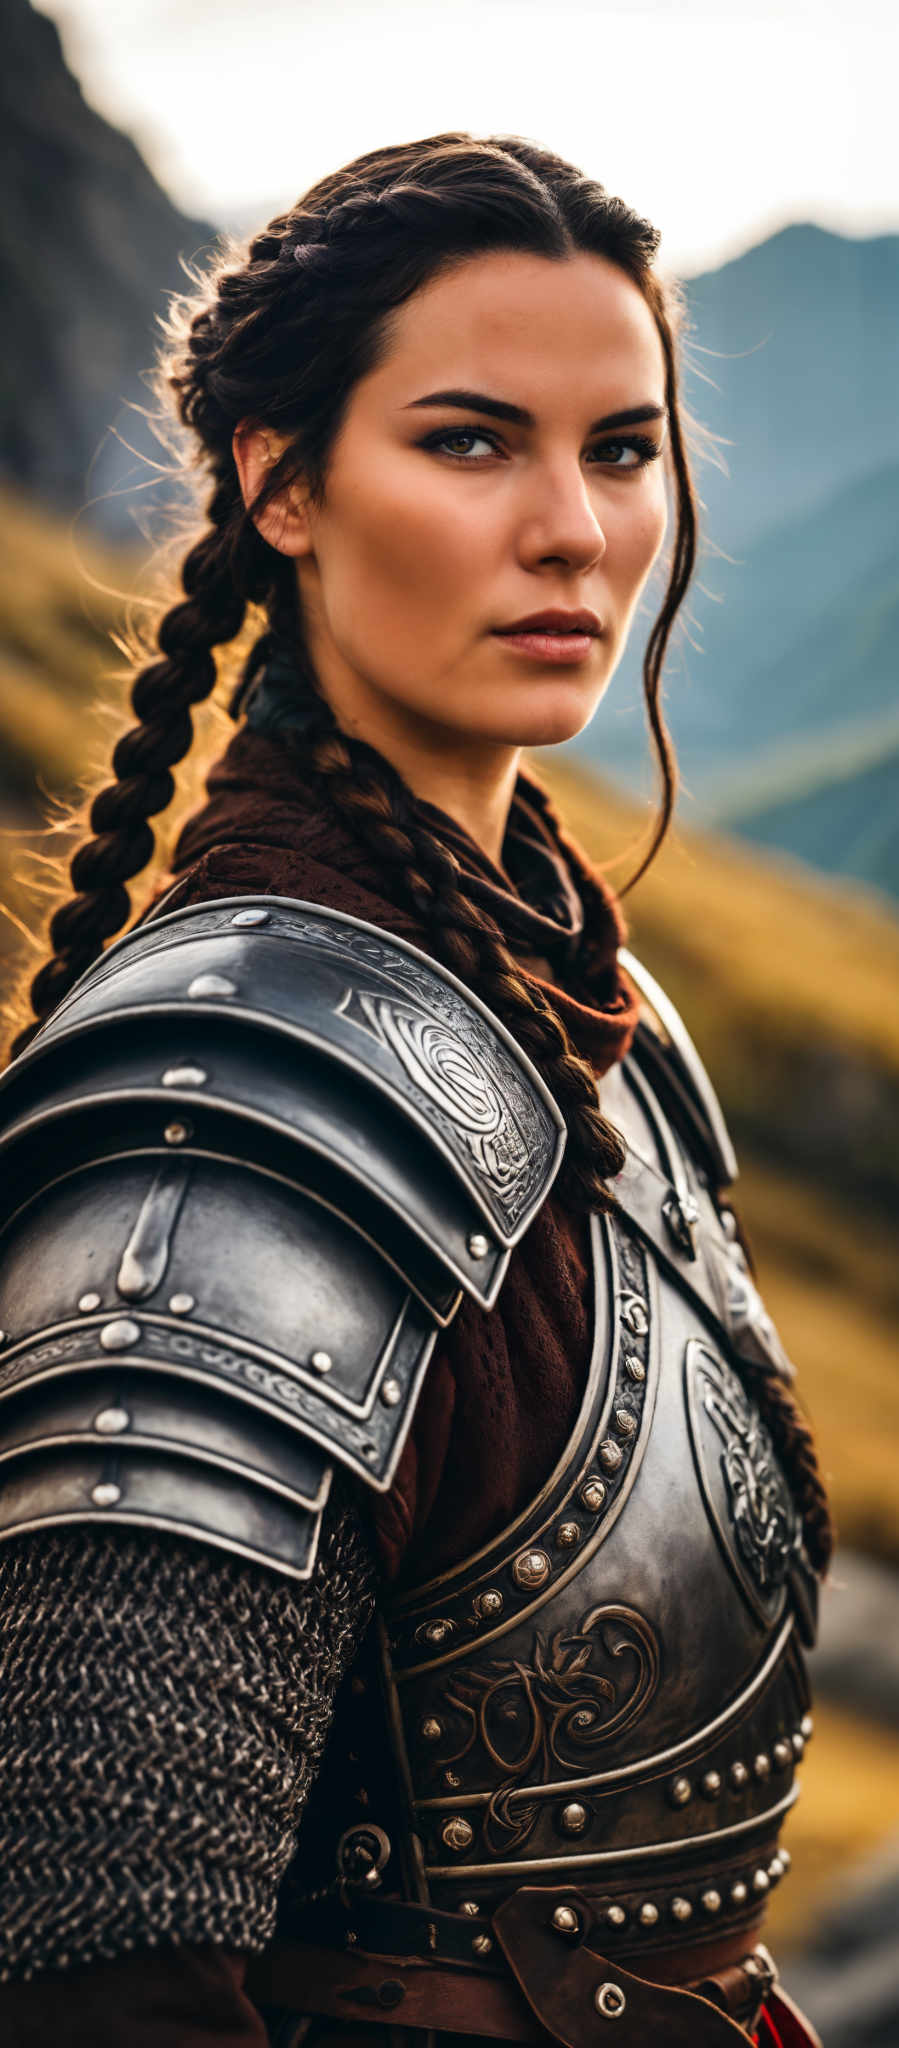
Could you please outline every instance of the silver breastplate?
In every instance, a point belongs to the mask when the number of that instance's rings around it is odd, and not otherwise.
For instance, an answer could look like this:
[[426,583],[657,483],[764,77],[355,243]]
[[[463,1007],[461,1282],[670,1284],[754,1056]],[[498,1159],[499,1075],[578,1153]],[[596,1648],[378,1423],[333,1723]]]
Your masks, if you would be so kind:
[[777,1838],[798,1790],[793,1774],[811,1728],[799,1633],[808,1639],[811,1583],[791,1494],[751,1394],[754,1372],[789,1368],[731,1234],[645,1080],[630,1062],[603,1090],[603,1107],[629,1139],[629,1159],[618,1186],[622,1216],[591,1221],[596,1324],[588,1382],[576,1426],[558,1467],[522,1515],[477,1555],[395,1602],[386,1617],[384,1656],[395,1746],[408,1795],[415,1892],[439,1910],[487,1913],[521,1883],[572,1881],[590,1894],[623,1956],[750,1924],[789,1861]]

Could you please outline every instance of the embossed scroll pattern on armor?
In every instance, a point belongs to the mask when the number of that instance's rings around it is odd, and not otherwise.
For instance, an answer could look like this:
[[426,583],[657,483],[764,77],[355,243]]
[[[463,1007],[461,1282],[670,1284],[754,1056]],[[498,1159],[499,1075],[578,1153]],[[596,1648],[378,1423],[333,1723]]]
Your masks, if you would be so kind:
[[479,1744],[490,1766],[502,1773],[502,1781],[490,1799],[484,1831],[485,1846],[496,1856],[519,1849],[527,1842],[539,1818],[540,1802],[530,1792],[562,1775],[587,1771],[600,1748],[637,1722],[656,1690],[661,1656],[655,1634],[641,1614],[626,1606],[607,1602],[586,1612],[575,1631],[557,1630],[548,1640],[536,1631],[530,1665],[516,1659],[492,1660],[488,1665],[457,1668],[438,1706],[440,1725],[462,1733],[455,1747],[433,1756],[444,1778]]
[[721,1443],[720,1463],[735,1542],[744,1569],[761,1595],[769,1597],[783,1587],[800,1540],[798,1519],[767,1428],[731,1368],[719,1356],[704,1345],[693,1341],[688,1347],[687,1371],[694,1415],[697,1396]]

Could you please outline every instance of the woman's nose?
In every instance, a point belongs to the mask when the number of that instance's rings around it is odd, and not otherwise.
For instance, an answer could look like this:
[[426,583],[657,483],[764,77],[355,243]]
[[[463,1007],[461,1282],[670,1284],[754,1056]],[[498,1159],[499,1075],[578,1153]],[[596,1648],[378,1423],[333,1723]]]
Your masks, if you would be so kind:
[[580,467],[571,472],[557,468],[534,477],[528,506],[522,519],[521,536],[522,555],[530,564],[547,559],[563,560],[574,567],[585,568],[604,556],[607,537]]

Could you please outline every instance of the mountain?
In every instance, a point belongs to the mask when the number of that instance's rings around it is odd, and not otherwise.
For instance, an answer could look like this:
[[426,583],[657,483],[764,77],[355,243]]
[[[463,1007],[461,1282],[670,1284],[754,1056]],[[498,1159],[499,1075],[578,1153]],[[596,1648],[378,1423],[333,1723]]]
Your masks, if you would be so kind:
[[835,772],[768,805],[731,816],[727,825],[748,840],[790,852],[817,869],[860,879],[899,899],[899,744],[875,753],[874,758],[863,766]]
[[[151,448],[155,445],[123,402],[148,403],[141,374],[153,361],[155,319],[164,306],[164,294],[185,284],[178,260],[203,254],[215,237],[212,227],[181,214],[156,182],[132,141],[91,110],[64,61],[56,26],[23,0],[5,0],[0,95],[6,166],[0,245],[0,288],[5,308],[0,446],[0,473],[53,504],[74,507],[117,486],[136,465],[112,442],[94,462],[109,425],[120,413],[123,434]],[[129,525],[127,507],[110,500],[97,521],[113,532]]]

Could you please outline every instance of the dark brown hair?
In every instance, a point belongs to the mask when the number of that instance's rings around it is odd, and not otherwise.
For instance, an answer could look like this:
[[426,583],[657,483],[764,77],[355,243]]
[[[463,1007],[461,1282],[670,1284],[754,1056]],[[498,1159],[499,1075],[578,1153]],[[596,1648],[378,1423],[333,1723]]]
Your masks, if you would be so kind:
[[[324,502],[330,455],[355,387],[389,349],[392,313],[449,266],[486,251],[517,250],[561,260],[580,250],[614,263],[640,289],[653,317],[663,350],[676,516],[667,585],[642,664],[646,710],[661,776],[661,803],[639,876],[658,850],[672,814],[677,772],[661,706],[661,673],[671,630],[694,568],[698,518],[678,389],[677,341],[684,313],[679,290],[653,272],[658,231],[570,163],[518,137],[477,138],[456,131],[368,153],[324,179],[252,241],[246,262],[225,263],[174,313],[160,373],[211,485],[204,528],[180,568],[183,596],[157,626],[159,657],[138,671],[131,695],[137,723],[120,738],[113,754],[114,779],[92,799],[89,836],[71,860],[72,894],[50,919],[51,956],[31,982],[35,1022],[19,1034],[12,1051],[19,1052],[129,915],[128,881],[147,865],[155,840],[149,819],[166,808],[175,790],[171,770],[192,746],[192,706],[210,695],[216,680],[214,650],[239,636],[250,604],[262,609],[268,624],[246,667],[247,686],[274,649],[304,649],[294,564],[267,544],[244,506],[232,452],[233,430],[249,419],[290,438],[251,509],[254,517],[298,476],[316,504]],[[608,1178],[624,1164],[622,1141],[599,1111],[595,1080],[548,1000],[516,963],[497,924],[467,897],[454,855],[425,824],[413,793],[382,755],[341,731],[311,677],[304,686],[315,710],[302,751],[303,772],[393,876],[395,893],[418,917],[426,946],[464,979],[498,1012],[539,1066],[565,1114],[569,1136],[563,1192],[568,1198],[609,1208]],[[789,1396],[789,1420],[774,1395],[767,1407],[781,1450],[798,1475],[809,1540],[819,1562],[826,1553],[826,1507],[808,1432]],[[297,661],[297,691],[309,665]]]

